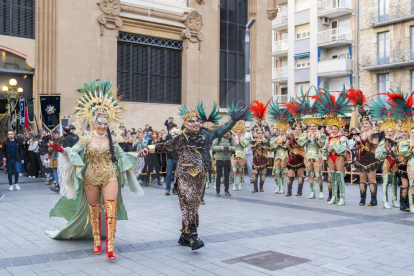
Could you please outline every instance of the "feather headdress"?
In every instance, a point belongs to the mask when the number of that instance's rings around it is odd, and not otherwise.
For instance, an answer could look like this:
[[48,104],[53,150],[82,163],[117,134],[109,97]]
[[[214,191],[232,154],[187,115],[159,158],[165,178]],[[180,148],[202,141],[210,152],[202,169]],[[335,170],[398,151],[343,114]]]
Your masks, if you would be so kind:
[[204,107],[202,102],[199,102],[197,106],[197,110],[202,124],[207,123],[218,125],[219,121],[222,117],[220,114],[220,112],[216,102],[214,102],[213,108],[208,117],[207,116],[205,111],[205,107]]
[[188,110],[190,109],[188,109],[186,104],[185,104],[179,107],[179,115],[183,120],[185,122],[189,120],[194,117],[200,117],[199,113],[197,109]]
[[108,118],[108,121],[116,120],[117,121],[122,118],[119,114],[124,111],[124,108],[120,106],[119,102],[121,98],[116,96],[116,92],[112,91],[112,86],[110,80],[102,81],[98,79],[85,84],[80,88],[76,91],[79,95],[77,101],[78,105],[74,108],[76,109],[75,114],[77,118],[83,123],[87,120],[91,121],[97,114],[101,114]]
[[253,104],[250,104],[244,103],[249,106],[249,108],[257,122],[257,125],[261,127],[262,124],[265,119],[266,111],[269,104],[271,100],[270,99],[266,105],[261,102],[257,100],[255,100],[254,99]]
[[325,126],[335,126],[341,129],[342,121],[341,116],[344,117],[346,116],[346,112],[351,110],[351,106],[350,101],[347,97],[345,86],[344,85],[342,90],[337,98],[330,93],[329,85],[325,84],[323,90],[318,93],[319,100],[314,103],[317,109],[317,114],[325,117]]
[[267,112],[270,116],[270,120],[276,123],[278,129],[283,128],[286,132],[291,122],[292,122],[294,118],[292,114],[288,108],[281,109],[279,104],[276,100],[271,100],[270,105]]
[[385,93],[388,99],[389,106],[390,112],[387,113],[395,120],[401,120],[402,122],[401,126],[401,130],[405,131],[409,131],[414,127],[413,114],[414,116],[413,105],[413,98],[414,92],[405,95],[401,92],[399,88],[397,88],[397,91],[391,90],[387,93]]
[[314,124],[317,126],[321,124],[322,120],[319,116],[316,116],[316,112],[317,110],[315,105],[311,103],[311,99],[315,99],[315,101],[318,101],[318,97],[310,96],[311,89],[314,88],[317,93],[317,91],[314,87],[310,87],[305,94],[302,86],[301,91],[301,95],[292,100],[288,103],[283,105],[297,118],[303,118],[303,123],[308,126]]

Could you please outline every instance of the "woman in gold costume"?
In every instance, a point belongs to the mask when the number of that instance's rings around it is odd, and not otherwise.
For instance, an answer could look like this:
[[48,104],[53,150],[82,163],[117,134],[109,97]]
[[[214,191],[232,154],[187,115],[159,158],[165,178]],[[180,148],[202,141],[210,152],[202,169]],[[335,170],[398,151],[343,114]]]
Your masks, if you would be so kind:
[[[115,136],[111,135],[111,129],[118,130],[119,128],[113,121],[119,118],[118,113],[123,110],[119,105],[111,90],[111,85],[109,81],[104,82],[96,80],[77,90],[80,95],[76,115],[79,124],[86,120],[90,120],[93,130],[82,135],[80,141],[71,148],[63,148],[59,145],[51,142],[50,146],[60,152],[59,161],[59,168],[62,198],[51,211],[50,215],[66,218],[69,223],[61,230],[47,231],[48,235],[55,239],[74,239],[94,237],[94,254],[102,254],[101,228],[106,227],[106,251],[108,259],[115,259],[114,246],[117,219],[127,219],[126,211],[124,207],[120,190],[121,184],[129,187],[132,192],[142,195],[143,192],[136,179],[134,171],[138,162],[138,153],[125,153],[114,139],[120,135]],[[103,207],[106,219],[106,224],[101,221],[102,208]],[[102,197],[104,202],[102,206]]]

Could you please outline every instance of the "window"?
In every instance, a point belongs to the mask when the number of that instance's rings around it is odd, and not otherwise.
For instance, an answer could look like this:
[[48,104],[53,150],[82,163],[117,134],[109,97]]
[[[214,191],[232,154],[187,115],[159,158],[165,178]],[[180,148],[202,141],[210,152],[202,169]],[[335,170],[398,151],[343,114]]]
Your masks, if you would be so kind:
[[414,26],[411,26],[410,29],[410,37],[411,43],[410,47],[411,49],[410,53],[411,51],[410,57],[411,55],[411,60],[414,60]]
[[118,43],[117,70],[117,83],[119,87],[119,94],[123,96],[122,100],[132,102],[181,104],[182,47],[182,43],[178,41],[125,33],[120,32]]
[[297,63],[296,65],[296,69],[307,68],[311,67],[310,66],[310,62],[306,62],[302,63]]
[[378,0],[378,21],[385,21],[389,19],[389,0]]
[[[389,79],[389,74],[387,73],[385,74],[378,74],[378,93],[384,93],[388,92],[390,88]],[[383,98],[384,101],[387,101],[386,96],[387,95],[382,95],[379,97]]]
[[310,32],[308,31],[309,32],[297,33],[296,36],[296,40],[309,38],[310,36]]
[[388,31],[386,32],[378,33],[378,65],[384,64],[388,64],[390,61],[390,48],[389,33]]
[[247,22],[248,15],[247,0],[221,0],[220,15],[220,82],[219,95],[220,107],[226,107],[227,104],[230,104],[234,101],[243,100],[245,91],[245,56],[244,52],[245,40],[245,26]]
[[34,38],[35,30],[35,0],[0,0],[0,35],[5,35],[28,38]]

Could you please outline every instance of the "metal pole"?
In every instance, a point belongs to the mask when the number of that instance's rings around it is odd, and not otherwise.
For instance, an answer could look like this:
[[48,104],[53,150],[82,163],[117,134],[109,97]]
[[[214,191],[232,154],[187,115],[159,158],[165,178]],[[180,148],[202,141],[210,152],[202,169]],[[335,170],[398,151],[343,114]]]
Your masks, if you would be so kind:
[[246,103],[250,103],[250,32],[249,28],[246,28],[245,31],[245,101]]

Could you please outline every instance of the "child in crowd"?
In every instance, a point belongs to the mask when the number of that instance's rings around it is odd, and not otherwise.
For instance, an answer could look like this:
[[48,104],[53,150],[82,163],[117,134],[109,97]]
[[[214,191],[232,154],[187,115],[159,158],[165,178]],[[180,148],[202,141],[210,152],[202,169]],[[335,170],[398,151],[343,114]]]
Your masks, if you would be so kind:
[[46,185],[50,185],[51,183],[51,176],[53,171],[51,167],[50,169],[50,161],[49,154],[45,154],[44,157],[43,165],[45,169],[46,181]]

